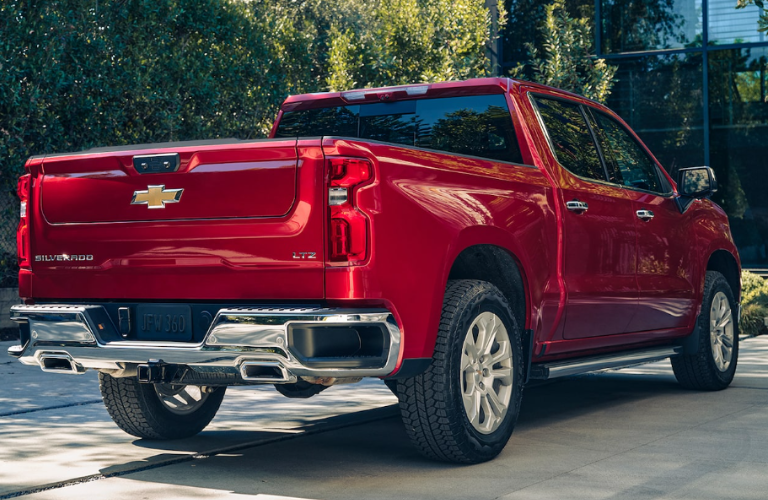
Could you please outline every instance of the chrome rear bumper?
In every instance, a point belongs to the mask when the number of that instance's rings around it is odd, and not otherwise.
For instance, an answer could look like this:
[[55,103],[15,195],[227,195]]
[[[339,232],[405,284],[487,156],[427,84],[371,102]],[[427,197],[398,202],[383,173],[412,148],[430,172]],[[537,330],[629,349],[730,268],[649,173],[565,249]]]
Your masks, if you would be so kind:
[[[296,381],[298,377],[317,377],[351,378],[388,375],[394,371],[400,353],[401,339],[400,329],[391,313],[385,309],[344,309],[309,307],[244,307],[219,309],[201,343],[129,341],[105,341],[114,337],[115,327],[102,305],[16,305],[11,308],[11,320],[29,325],[29,339],[24,346],[15,346],[8,351],[26,365],[39,365],[43,370],[61,373],[82,373],[87,369],[118,372],[150,363],[187,366],[199,373],[235,374],[239,383],[287,383]],[[289,331],[290,326],[305,328],[333,327],[349,329],[377,326],[383,331],[385,340],[381,355],[370,362],[363,358],[359,363],[333,357],[319,363],[302,360],[290,344]]]

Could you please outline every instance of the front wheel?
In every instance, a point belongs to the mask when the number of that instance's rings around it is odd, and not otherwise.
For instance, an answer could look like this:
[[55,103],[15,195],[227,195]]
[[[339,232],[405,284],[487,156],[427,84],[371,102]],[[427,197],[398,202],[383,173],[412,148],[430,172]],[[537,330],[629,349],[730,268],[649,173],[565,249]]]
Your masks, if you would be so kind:
[[671,360],[674,373],[679,383],[687,389],[706,390],[720,390],[726,388],[734,378],[737,363],[739,347],[739,337],[738,324],[735,313],[737,306],[733,293],[724,275],[714,271],[707,271],[705,281],[701,313],[698,319],[699,338],[698,351],[692,354],[675,357]]
[[135,378],[115,378],[100,372],[99,379],[103,401],[113,421],[124,431],[139,438],[164,440],[185,438],[195,435],[204,429],[214,417],[224,396],[227,387],[210,388],[191,385],[161,384],[142,384]]
[[450,280],[446,290],[438,336],[431,366],[426,372],[411,378],[398,380],[397,394],[407,433],[420,452],[430,458],[457,463],[477,463],[489,460],[499,454],[509,440],[518,416],[522,396],[523,380],[520,320],[515,318],[505,297],[493,284],[477,280]]

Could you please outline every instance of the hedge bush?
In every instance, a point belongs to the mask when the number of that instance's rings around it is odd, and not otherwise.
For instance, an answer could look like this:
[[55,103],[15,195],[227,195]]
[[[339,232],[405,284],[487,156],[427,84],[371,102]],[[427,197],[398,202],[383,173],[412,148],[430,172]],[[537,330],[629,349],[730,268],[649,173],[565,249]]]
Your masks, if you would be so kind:
[[122,1],[70,0],[29,1],[5,0],[0,5],[0,168],[8,188],[16,179],[28,155],[77,150],[90,147],[204,138],[234,137],[251,138],[265,135],[278,106],[287,94],[305,91],[310,78],[309,49],[312,41],[291,23],[281,22],[285,16],[279,2],[235,2],[216,0],[126,0]]
[[490,72],[486,51],[492,23],[488,7],[474,0],[113,0],[4,0],[0,5],[0,171],[6,189],[11,189],[27,157],[35,154],[72,151],[97,146],[229,137],[250,138],[266,136],[280,103],[290,94],[321,91],[336,86],[369,86],[485,76]]
[[768,281],[757,274],[746,271],[742,271],[742,291],[741,306],[742,306],[740,326],[740,331],[742,335],[755,336],[768,333],[768,329],[765,325],[765,318],[768,317]]

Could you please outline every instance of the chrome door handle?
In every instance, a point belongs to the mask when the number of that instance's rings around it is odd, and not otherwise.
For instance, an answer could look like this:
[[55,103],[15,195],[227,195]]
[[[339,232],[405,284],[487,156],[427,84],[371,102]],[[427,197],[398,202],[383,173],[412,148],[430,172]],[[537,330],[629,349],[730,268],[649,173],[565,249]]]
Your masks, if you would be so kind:
[[584,202],[578,200],[566,201],[566,208],[570,211],[581,213],[588,211],[588,203]]
[[637,217],[642,220],[647,221],[651,220],[654,216],[654,214],[651,210],[641,209],[643,210],[638,210],[636,213]]

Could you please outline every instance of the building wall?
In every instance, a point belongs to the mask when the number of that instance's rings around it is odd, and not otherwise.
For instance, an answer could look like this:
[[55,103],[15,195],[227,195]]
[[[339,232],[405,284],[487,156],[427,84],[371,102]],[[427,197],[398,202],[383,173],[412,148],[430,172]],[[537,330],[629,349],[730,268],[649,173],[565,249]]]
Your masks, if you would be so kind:
[[[618,67],[617,80],[607,104],[624,118],[642,138],[674,178],[679,168],[705,164],[713,167],[721,184],[715,199],[729,214],[733,233],[745,267],[768,268],[768,39],[757,31],[758,7],[736,10],[734,0],[566,0],[572,15],[585,16],[594,20],[596,53]],[[510,3],[510,20],[500,42],[502,66],[507,70],[525,59],[522,43],[538,40],[534,29],[543,16],[544,1],[518,0]]]

